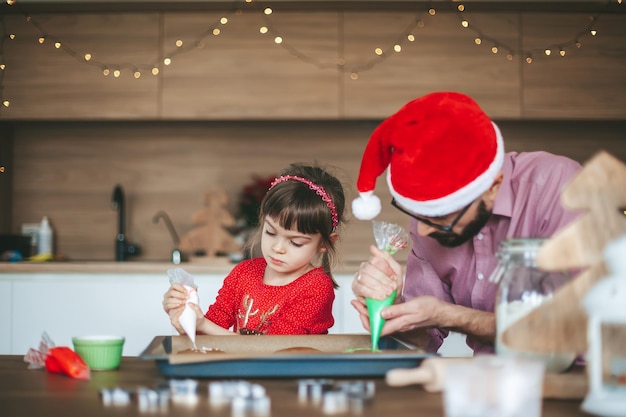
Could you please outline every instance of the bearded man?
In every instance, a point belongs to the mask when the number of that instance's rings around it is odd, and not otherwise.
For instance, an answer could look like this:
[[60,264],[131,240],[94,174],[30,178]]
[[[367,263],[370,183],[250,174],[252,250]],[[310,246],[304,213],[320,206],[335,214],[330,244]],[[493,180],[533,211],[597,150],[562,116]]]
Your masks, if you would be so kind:
[[427,333],[426,350],[436,353],[450,330],[465,334],[468,346],[476,353],[493,353],[496,331],[494,309],[497,285],[488,280],[497,263],[496,253],[500,242],[510,238],[547,238],[576,218],[577,213],[568,211],[560,204],[561,191],[582,167],[569,158],[544,152],[506,153],[499,129],[472,98],[456,92],[436,92],[411,101],[375,129],[365,149],[357,182],[359,196],[352,204],[354,217],[364,220],[373,219],[380,211],[380,201],[374,192],[377,177],[385,171],[393,206],[411,217],[409,228],[412,244],[404,275],[400,265],[388,254],[371,246],[371,259],[362,263],[351,285],[356,298],[352,303],[359,313],[364,327],[370,329],[365,297],[383,299],[397,289],[397,302],[381,312],[386,321],[380,335],[393,334],[409,341],[414,335]]

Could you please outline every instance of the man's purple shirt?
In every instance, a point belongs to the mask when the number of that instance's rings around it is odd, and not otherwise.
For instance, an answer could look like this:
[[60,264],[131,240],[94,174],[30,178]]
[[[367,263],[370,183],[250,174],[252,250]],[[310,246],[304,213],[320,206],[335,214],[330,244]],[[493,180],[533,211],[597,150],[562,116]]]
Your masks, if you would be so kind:
[[[577,217],[579,213],[567,210],[561,204],[561,191],[581,168],[580,164],[568,158],[544,152],[506,153],[502,169],[503,181],[496,197],[492,214],[486,225],[469,241],[456,248],[443,247],[434,239],[417,235],[417,220],[411,220],[410,233],[413,243],[411,252],[408,256],[403,294],[406,300],[422,295],[431,295],[450,303],[488,312],[494,312],[497,284],[489,283],[489,277],[497,263],[496,254],[500,241],[511,238],[547,238]],[[443,329],[431,329],[427,351],[436,352],[449,332]],[[493,345],[480,342],[468,335],[466,344],[477,353],[493,353]]]

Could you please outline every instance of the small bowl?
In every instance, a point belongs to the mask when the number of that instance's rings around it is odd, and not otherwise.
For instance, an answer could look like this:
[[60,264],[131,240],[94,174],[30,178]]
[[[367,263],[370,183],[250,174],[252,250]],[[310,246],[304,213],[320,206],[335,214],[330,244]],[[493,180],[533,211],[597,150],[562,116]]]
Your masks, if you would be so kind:
[[119,368],[122,356],[123,347],[125,338],[120,336],[98,335],[94,336],[72,337],[75,352],[84,360],[91,370],[97,371],[100,370],[111,370]]

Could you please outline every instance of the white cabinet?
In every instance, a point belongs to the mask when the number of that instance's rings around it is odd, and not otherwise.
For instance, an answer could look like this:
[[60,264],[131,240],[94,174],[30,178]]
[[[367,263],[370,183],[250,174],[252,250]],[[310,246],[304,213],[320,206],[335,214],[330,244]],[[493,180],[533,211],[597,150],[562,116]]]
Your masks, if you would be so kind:
[[[0,341],[0,354],[25,354],[30,347],[37,347],[45,330],[57,345],[71,346],[71,337],[81,335],[108,334],[123,335],[126,339],[123,355],[137,357],[156,335],[177,334],[162,308],[162,296],[170,285],[166,274],[144,273],[130,274],[114,273],[2,273],[0,277]],[[351,289],[352,275],[339,275],[334,277],[339,284],[333,308],[335,323],[329,333],[366,333],[362,326],[357,313],[350,303],[354,297]],[[213,303],[225,275],[211,274],[193,274],[199,289],[201,309],[206,310]],[[472,354],[465,344],[465,337],[452,333],[446,340],[439,352],[445,356],[467,356]]]
[[[25,354],[30,347],[37,347],[45,330],[56,344],[71,346],[71,338],[78,335],[113,334],[125,336],[124,356],[136,356],[147,346],[154,336],[176,334],[162,308],[162,296],[170,284],[165,274],[34,274],[16,273],[0,275],[0,330],[4,336],[0,341],[0,354]],[[364,333],[357,314],[348,301],[353,297],[350,287],[352,276],[336,276],[340,286],[333,309],[335,320],[331,333]],[[225,276],[219,275],[194,275],[199,291],[201,308],[205,310],[213,302]]]

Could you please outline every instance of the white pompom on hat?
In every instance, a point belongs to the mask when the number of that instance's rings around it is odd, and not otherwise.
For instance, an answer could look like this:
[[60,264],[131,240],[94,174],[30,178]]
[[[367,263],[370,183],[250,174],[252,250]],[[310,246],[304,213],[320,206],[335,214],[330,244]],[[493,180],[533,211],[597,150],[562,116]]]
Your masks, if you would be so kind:
[[490,187],[502,167],[504,152],[502,137],[498,128],[471,97],[455,92],[436,92],[411,101],[380,124],[372,134],[363,154],[357,185],[360,196],[352,202],[352,213],[360,220],[370,220],[377,216],[381,209],[381,201],[374,193],[377,178],[387,169],[387,181],[391,194],[401,206],[418,215],[429,217],[444,216],[459,210],[476,199]]

